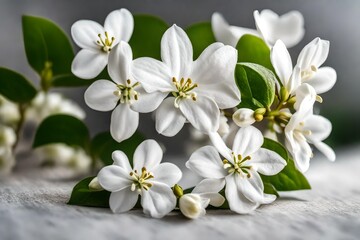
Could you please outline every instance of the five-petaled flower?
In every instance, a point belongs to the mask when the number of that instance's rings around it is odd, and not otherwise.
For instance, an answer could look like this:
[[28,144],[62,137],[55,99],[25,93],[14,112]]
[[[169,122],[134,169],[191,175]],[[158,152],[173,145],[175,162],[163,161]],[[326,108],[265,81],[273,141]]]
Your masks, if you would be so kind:
[[115,213],[121,213],[131,210],[137,202],[139,195],[141,196],[141,203],[144,213],[152,217],[159,218],[163,217],[175,208],[176,204],[176,198],[171,188],[175,184],[180,180],[182,174],[179,168],[173,164],[169,163],[160,163],[162,159],[163,153],[161,148],[157,142],[153,140],[144,140],[137,148],[134,154],[133,163],[133,168],[132,168],[126,155],[121,151],[117,151],[113,152],[112,157],[114,161],[113,165],[104,167],[98,174],[98,181],[101,187],[111,192],[109,202],[111,210]]
[[212,44],[205,49],[196,61],[193,61],[193,49],[190,40],[184,31],[180,27],[173,25],[164,34],[161,41],[161,57],[162,61],[146,57],[134,60],[133,74],[136,80],[141,83],[146,92],[150,93],[159,92],[173,95],[163,101],[156,113],[156,130],[160,133],[166,136],[174,136],[181,130],[185,122],[189,121],[195,128],[204,133],[214,132],[218,130],[219,126],[220,113],[219,109],[225,109],[235,107],[240,101],[240,93],[235,83],[234,75],[234,71],[237,60],[237,51],[232,47],[217,43]]
[[71,29],[72,38],[78,46],[82,49],[75,57],[72,63],[72,73],[81,78],[88,79],[96,77],[104,69],[108,62],[108,54],[116,44],[117,44],[121,41],[129,41],[133,32],[134,24],[133,16],[128,10],[123,8],[123,9],[112,11],[105,19],[104,27],[96,22],[89,20],[80,20],[74,23]]
[[[264,194],[264,186],[259,173],[266,175],[274,175],[280,172],[286,166],[286,161],[276,153],[267,149],[261,148],[264,140],[260,131],[254,127],[251,126],[239,129],[235,136],[232,151],[227,147],[221,138],[217,133],[211,133],[210,138],[215,147],[207,146],[201,148],[193,153],[186,165],[190,169],[205,179],[211,179],[213,185],[217,185],[220,189],[225,186],[225,195],[231,210],[240,213],[248,213],[254,210],[261,204],[270,203],[277,198],[273,195]],[[220,157],[219,152],[224,158],[222,161]]]
[[148,93],[144,91],[139,82],[135,81],[131,74],[131,70],[133,62],[132,50],[128,43],[122,41],[110,52],[109,59],[108,71],[111,78],[114,82],[107,80],[99,80],[90,85],[84,94],[86,104],[93,109],[100,111],[109,111],[114,109],[111,116],[110,132],[112,136],[116,141],[120,142],[132,136],[138,127],[139,119],[139,113],[150,112],[155,110],[166,96],[166,94],[159,92]]

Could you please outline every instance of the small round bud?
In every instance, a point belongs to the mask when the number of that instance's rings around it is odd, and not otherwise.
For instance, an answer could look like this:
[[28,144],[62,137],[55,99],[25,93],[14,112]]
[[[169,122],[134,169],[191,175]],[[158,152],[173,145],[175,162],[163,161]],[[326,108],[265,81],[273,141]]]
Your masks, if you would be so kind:
[[181,186],[177,184],[176,183],[172,189],[174,194],[177,198],[181,198],[183,195],[183,190]]
[[247,108],[240,108],[242,109],[238,109],[233,115],[233,121],[240,127],[245,127],[251,125],[256,121],[254,117],[254,113],[256,113],[252,110]]

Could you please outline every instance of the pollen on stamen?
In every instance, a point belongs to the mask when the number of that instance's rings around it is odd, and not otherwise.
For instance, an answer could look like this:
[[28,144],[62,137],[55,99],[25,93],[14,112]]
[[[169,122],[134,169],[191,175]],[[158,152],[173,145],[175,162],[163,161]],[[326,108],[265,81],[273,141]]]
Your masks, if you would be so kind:
[[316,72],[317,71],[317,67],[314,65],[312,65],[311,68],[312,71]]
[[129,79],[127,79],[127,84],[131,84],[131,80]]

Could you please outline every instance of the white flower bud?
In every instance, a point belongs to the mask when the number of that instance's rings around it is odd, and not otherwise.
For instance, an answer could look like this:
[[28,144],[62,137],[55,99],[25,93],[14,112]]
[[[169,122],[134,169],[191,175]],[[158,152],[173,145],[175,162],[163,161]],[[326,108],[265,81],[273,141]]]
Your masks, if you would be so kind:
[[91,182],[90,182],[88,186],[91,191],[100,191],[104,190],[102,186],[100,184],[97,177],[96,177],[94,178],[93,178]]
[[10,148],[15,144],[16,140],[16,135],[14,130],[10,127],[4,126],[0,126],[0,146],[3,147],[8,147]]
[[8,100],[2,96],[0,94],[0,122],[11,125],[15,124],[20,118],[20,115],[18,106],[14,103]]
[[254,117],[254,111],[250,109],[246,108],[240,108],[242,109],[238,109],[233,115],[233,121],[240,127],[245,127],[251,125],[256,121]]
[[182,196],[179,200],[179,206],[180,210],[184,216],[191,219],[195,219],[200,217],[206,214],[206,210],[205,209],[208,205],[210,201],[210,199],[206,199],[202,198],[199,194],[195,194],[191,193],[190,194],[186,194]]

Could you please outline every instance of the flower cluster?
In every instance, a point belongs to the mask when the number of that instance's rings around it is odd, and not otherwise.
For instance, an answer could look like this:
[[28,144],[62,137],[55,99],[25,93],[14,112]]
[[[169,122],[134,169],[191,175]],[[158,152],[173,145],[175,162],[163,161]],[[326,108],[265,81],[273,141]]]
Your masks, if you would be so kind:
[[[111,111],[110,135],[119,143],[132,137],[139,125],[139,113],[155,112],[155,128],[158,133],[168,137],[176,136],[187,122],[199,133],[203,134],[209,143],[194,151],[184,166],[203,179],[185,191],[179,184],[182,174],[181,170],[173,163],[161,163],[163,152],[156,140],[145,140],[136,149],[131,160],[123,151],[113,151],[112,156],[113,164],[102,168],[96,177],[89,184],[90,191],[110,191],[109,206],[113,212],[120,213],[128,211],[136,206],[138,201],[146,215],[157,218],[162,217],[178,207],[187,218],[197,218],[205,214],[208,206],[228,208],[240,214],[250,213],[261,205],[273,202],[277,196],[276,190],[297,190],[281,188],[272,177],[283,173],[284,169],[300,175],[308,169],[313,153],[310,144],[322,152],[331,160],[335,160],[335,152],[322,141],[331,133],[331,122],[313,112],[315,101],[322,102],[321,94],[331,89],[336,81],[336,71],[329,67],[321,67],[328,56],[330,42],[316,38],[302,49],[294,67],[287,49],[299,43],[304,35],[304,20],[299,12],[293,11],[281,16],[269,10],[253,12],[257,30],[229,25],[220,13],[214,13],[211,20],[211,26],[216,42],[207,46],[194,61],[193,39],[180,27],[175,24],[164,31],[160,44],[160,58],[140,57],[134,59],[132,47],[129,43],[134,27],[134,18],[127,9],[112,11],[106,18],[104,27],[90,20],[80,20],[73,25],[71,31],[75,43],[82,49],[73,60],[71,71],[80,78],[95,78],[106,66],[110,79],[101,79],[92,83],[85,92],[85,102],[90,108],[100,111]],[[251,63],[239,62],[238,55],[242,52],[240,41],[249,36],[261,43],[270,63],[263,64],[264,58],[257,62],[252,58]],[[252,86],[253,82],[265,87]]]

